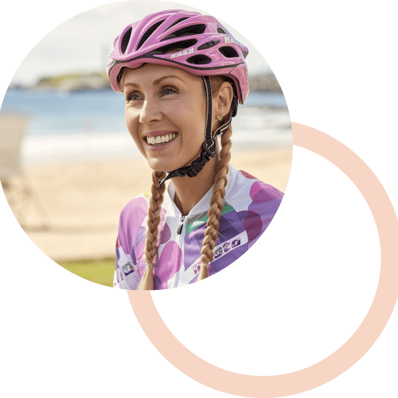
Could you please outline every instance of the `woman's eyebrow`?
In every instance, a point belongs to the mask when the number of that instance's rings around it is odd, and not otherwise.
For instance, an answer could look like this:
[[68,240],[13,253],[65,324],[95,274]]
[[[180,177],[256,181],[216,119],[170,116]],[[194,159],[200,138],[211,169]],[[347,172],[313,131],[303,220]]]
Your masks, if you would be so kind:
[[175,75],[167,75],[169,76],[164,76],[158,79],[153,82],[153,85],[157,85],[162,81],[165,79],[170,78],[176,78],[183,82],[184,82],[181,78]]
[[126,82],[123,86],[123,88],[127,86],[139,87],[137,84],[128,82],[127,84]]
[[[154,86],[157,86],[162,80],[167,79],[170,77],[175,77],[177,79],[182,80],[180,81],[184,82],[181,78],[175,75],[167,75],[169,76],[164,76],[160,78],[155,80],[153,83]],[[139,87],[139,84],[137,84],[129,82],[124,84],[124,87],[128,86]]]

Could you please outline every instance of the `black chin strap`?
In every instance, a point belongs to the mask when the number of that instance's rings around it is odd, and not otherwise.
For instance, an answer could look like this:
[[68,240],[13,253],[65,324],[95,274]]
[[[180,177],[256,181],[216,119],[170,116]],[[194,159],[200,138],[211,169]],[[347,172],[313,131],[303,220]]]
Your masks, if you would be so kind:
[[206,163],[215,156],[216,146],[215,137],[225,131],[231,123],[231,118],[229,118],[228,122],[223,125],[216,130],[213,137],[211,132],[212,128],[212,93],[210,79],[208,76],[203,76],[203,79],[205,87],[207,104],[207,111],[205,133],[205,138],[200,156],[188,166],[180,168],[171,172],[163,179],[158,182],[159,187],[166,181],[174,177],[182,177],[186,176],[191,177],[195,177],[203,168]]

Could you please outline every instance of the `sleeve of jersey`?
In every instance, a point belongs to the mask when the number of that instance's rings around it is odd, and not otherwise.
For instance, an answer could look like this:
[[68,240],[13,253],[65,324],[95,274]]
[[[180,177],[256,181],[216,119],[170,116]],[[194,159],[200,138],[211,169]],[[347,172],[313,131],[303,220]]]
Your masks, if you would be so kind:
[[118,236],[116,244],[116,260],[113,287],[121,289],[136,290],[140,282],[142,273],[145,269],[145,264],[143,261],[143,255],[145,244],[145,229],[144,222],[147,212],[147,202],[144,197],[139,196],[128,203],[121,213],[118,231]]

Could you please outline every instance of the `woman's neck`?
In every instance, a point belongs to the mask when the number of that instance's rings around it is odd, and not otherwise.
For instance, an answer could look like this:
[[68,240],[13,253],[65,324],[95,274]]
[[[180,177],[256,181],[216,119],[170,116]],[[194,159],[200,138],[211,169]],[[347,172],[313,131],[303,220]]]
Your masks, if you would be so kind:
[[187,215],[191,210],[202,198],[214,184],[217,170],[217,164],[219,160],[219,153],[216,153],[216,156],[206,163],[201,172],[196,176],[192,178],[187,176],[183,177],[177,177],[173,179],[175,191],[174,201],[183,216]]

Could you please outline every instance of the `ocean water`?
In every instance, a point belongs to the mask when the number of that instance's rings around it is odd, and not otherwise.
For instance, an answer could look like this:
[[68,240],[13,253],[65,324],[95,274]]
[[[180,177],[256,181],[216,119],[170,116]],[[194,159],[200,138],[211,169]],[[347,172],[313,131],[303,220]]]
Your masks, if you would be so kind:
[[[79,161],[135,157],[140,155],[124,124],[124,109],[125,103],[123,95],[117,94],[110,90],[73,92],[20,90],[8,89],[2,105],[0,113],[15,113],[24,114],[30,117],[21,152],[24,164],[55,162]],[[289,115],[283,93],[259,93],[255,92],[250,94],[244,106],[240,105],[238,114],[233,120],[233,147],[235,151],[263,147],[292,146],[292,135]]]

